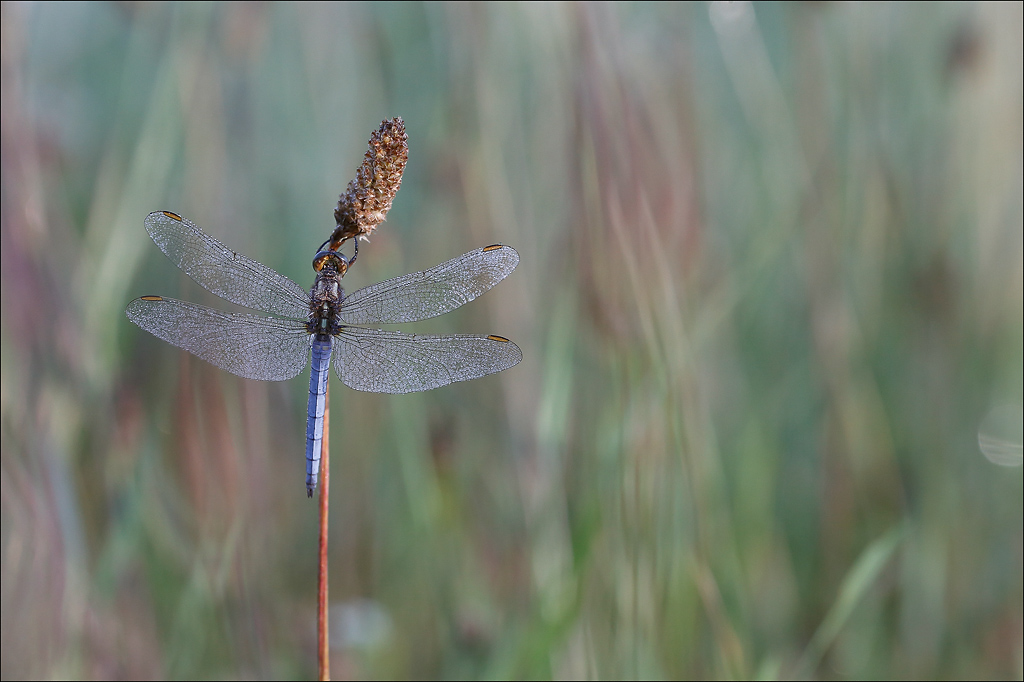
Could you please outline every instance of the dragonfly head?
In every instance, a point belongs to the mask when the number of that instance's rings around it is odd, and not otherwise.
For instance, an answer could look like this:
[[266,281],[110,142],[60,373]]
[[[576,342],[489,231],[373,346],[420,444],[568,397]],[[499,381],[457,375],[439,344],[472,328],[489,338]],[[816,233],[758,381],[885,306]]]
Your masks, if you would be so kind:
[[338,272],[339,276],[344,276],[350,264],[349,260],[342,254],[338,252],[329,250],[322,250],[317,253],[312,262],[313,269],[318,273],[329,265]]

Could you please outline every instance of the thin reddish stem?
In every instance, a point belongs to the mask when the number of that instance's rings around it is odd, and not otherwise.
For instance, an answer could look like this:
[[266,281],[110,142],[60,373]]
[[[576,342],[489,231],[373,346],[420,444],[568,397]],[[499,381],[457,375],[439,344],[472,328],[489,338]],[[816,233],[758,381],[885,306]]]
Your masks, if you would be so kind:
[[330,680],[328,621],[328,536],[329,458],[329,385],[325,389],[325,404],[323,422],[323,436],[321,450],[320,489],[319,505],[320,513],[319,537],[318,609],[318,680]]

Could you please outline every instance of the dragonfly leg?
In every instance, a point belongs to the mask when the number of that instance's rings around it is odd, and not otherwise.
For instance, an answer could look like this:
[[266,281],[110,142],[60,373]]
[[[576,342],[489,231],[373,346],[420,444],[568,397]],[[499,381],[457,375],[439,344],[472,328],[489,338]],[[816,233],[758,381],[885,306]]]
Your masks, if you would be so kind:
[[357,258],[358,254],[358,250],[359,238],[355,236],[354,240],[354,251],[353,255],[349,261],[348,259],[348,266],[351,267],[355,262]]
[[[344,265],[340,266],[345,270],[356,261],[358,254],[358,238],[354,238],[354,252],[351,258],[347,258],[339,251],[341,244],[335,245],[328,240],[321,245],[313,262],[314,269],[318,272],[325,261],[326,257],[332,256],[340,258]],[[323,249],[327,247],[326,251]]]

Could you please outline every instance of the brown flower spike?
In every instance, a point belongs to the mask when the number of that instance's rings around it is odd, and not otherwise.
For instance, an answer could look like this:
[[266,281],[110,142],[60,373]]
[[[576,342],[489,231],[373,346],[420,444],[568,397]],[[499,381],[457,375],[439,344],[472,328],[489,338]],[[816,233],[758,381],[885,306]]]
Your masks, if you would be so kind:
[[384,220],[400,187],[403,172],[408,160],[407,136],[402,118],[397,117],[382,121],[380,128],[371,135],[368,149],[354,179],[349,184],[345,194],[340,196],[335,215],[337,225],[330,239],[330,249],[335,250],[345,241],[352,238],[366,238]]

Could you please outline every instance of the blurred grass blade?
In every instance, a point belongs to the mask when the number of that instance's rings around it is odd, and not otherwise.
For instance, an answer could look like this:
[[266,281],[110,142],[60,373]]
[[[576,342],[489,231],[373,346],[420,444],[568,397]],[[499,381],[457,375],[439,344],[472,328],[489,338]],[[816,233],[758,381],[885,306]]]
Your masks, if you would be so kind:
[[1024,425],[1024,412],[1020,405],[1003,405],[992,409],[986,416],[978,431],[979,448],[986,458],[993,463],[1002,466],[1021,466],[1024,461],[1022,442],[1022,432]]
[[797,676],[811,674],[818,666],[824,654],[831,645],[868,589],[874,584],[881,571],[886,565],[905,534],[906,523],[900,523],[875,540],[864,550],[843,581],[835,602],[811,639],[797,668]]
[[761,681],[778,680],[782,667],[782,660],[775,656],[767,656],[758,667],[756,671],[753,679]]

